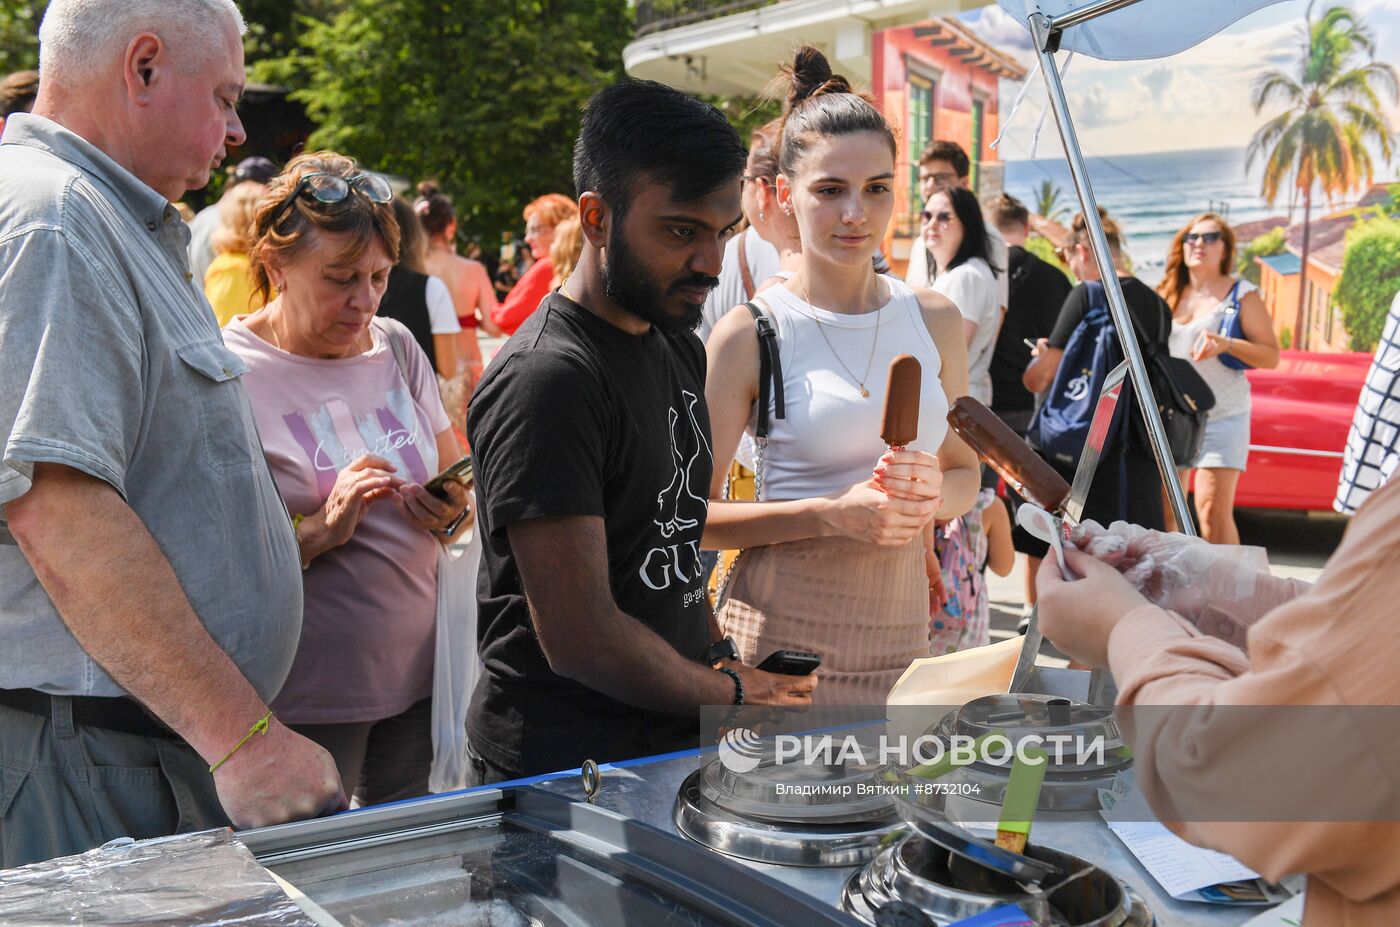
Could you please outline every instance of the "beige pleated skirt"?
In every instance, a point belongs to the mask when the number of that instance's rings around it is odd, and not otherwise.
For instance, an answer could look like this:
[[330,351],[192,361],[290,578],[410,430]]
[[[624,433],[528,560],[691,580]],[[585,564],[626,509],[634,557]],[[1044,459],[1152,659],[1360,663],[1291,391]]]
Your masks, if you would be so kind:
[[903,547],[886,547],[843,538],[810,539],[745,550],[735,565],[718,618],[722,631],[736,640],[744,663],[755,665],[777,649],[812,651],[823,658],[814,703],[825,705],[883,705],[890,689],[913,660],[929,656],[929,588],[920,536]]

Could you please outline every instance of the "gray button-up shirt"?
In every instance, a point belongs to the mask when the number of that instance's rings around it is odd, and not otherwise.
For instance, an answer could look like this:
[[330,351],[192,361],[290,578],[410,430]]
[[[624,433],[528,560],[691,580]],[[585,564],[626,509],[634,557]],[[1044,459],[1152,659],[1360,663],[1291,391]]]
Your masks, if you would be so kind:
[[[171,563],[189,601],[209,631],[266,700],[270,700],[285,679],[299,638],[302,608],[299,556],[289,519],[262,454],[249,402],[239,378],[248,368],[223,344],[211,309],[188,269],[188,232],[172,205],[86,141],[45,118],[20,114],[7,120],[0,151],[0,506],[29,491],[34,464],[46,461],[71,467],[112,484],[141,519]],[[0,688],[37,688],[54,694],[119,695],[122,691],[70,634],[9,531],[0,509]],[[75,558],[82,555],[83,525],[72,525]]]

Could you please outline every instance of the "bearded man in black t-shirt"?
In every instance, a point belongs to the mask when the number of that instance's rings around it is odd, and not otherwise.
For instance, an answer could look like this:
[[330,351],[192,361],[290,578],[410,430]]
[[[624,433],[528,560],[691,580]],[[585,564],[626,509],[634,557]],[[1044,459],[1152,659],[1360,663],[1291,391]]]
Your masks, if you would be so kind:
[[697,746],[700,705],[809,703],[816,678],[767,674],[728,657],[707,597],[699,555],[712,468],[703,346],[694,333],[706,295],[716,285],[725,243],[740,221],[740,178],[747,156],[736,134],[717,109],[658,83],[627,80],[600,91],[586,107],[573,160],[584,246],[577,268],[501,349],[475,391],[469,411],[483,542],[479,624],[480,653],[485,669],[473,697],[468,724],[474,785],[573,768],[586,759],[614,761]]

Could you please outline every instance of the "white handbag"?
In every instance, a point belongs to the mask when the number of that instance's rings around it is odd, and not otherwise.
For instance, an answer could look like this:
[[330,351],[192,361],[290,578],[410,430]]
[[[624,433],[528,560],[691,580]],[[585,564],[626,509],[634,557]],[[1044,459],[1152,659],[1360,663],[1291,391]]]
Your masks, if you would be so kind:
[[469,767],[467,748],[466,718],[471,697],[481,669],[477,648],[478,609],[476,591],[481,552],[481,538],[474,527],[470,541],[466,546],[438,544],[437,613],[432,712],[433,757],[429,780],[429,790],[434,793],[456,790],[466,786]]
[[[467,710],[481,667],[477,651],[478,612],[476,590],[481,553],[481,539],[474,528],[466,546],[438,543],[435,657],[431,720],[433,755],[429,779],[429,791],[436,793],[465,788],[469,770],[466,729]],[[399,322],[377,318],[372,321],[387,339],[406,385],[412,390],[409,380],[404,339],[412,337]],[[476,507],[475,493],[470,493],[470,505]]]

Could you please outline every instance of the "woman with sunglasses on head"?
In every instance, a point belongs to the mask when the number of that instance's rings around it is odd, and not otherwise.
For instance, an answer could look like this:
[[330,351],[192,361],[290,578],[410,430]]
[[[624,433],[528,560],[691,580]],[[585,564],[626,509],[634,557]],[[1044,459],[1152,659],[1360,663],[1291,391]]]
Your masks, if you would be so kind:
[[[730,310],[711,334],[706,388],[716,460],[730,460],[742,434],[756,432],[756,416],[766,414],[770,435],[758,458],[758,502],[722,501],[724,468],[716,468],[703,546],[744,550],[726,580],[718,618],[723,632],[735,638],[744,662],[757,663],[779,648],[816,652],[823,659],[815,700],[825,704],[883,704],[889,690],[913,660],[929,654],[930,587],[925,549],[932,546],[932,521],[966,513],[978,489],[976,455],[945,426],[950,399],[966,393],[966,357],[961,318],[946,298],[875,272],[872,259],[893,214],[896,143],[886,119],[812,48],[802,48],[791,67],[790,109],[783,128],[776,183],[778,208],[795,219],[802,242],[802,264],[794,277],[755,298],[777,335],[786,416],[755,408],[760,390],[760,352],[755,319],[744,306]],[[890,361],[900,353],[912,353],[923,365],[918,437],[905,449],[888,449],[880,435]]]
[[[1251,404],[1247,367],[1274,368],[1279,363],[1279,348],[1270,317],[1254,284],[1234,276],[1235,236],[1229,225],[1217,215],[1206,212],[1179,230],[1170,247],[1165,274],[1157,290],[1172,309],[1171,354],[1192,360],[1217,400],[1209,414],[1200,452],[1193,463],[1195,507],[1203,538],[1214,543],[1239,544],[1239,533],[1233,517],[1235,493],[1248,458]],[[1184,486],[1191,471],[1181,473]]]
[[963,316],[963,330],[968,352],[969,395],[990,407],[992,403],[991,361],[1003,315],[997,278],[1006,269],[992,266],[990,242],[980,205],[975,195],[961,185],[945,185],[938,187],[929,198],[921,215],[923,240],[936,265],[937,274],[930,288],[951,300]]
[[[1165,529],[1161,477],[1143,426],[1122,429],[1121,447],[1108,442],[1085,503],[1082,520],[1091,519],[1105,525],[1124,520],[1147,529]],[[1052,385],[1066,347],[1092,306],[1088,282],[1102,280],[1083,213],[1074,216],[1067,243],[1056,251],[1080,283],[1069,293],[1049,339],[1039,339],[1022,384],[1033,393],[1041,393]],[[1118,225],[1101,207],[1099,213],[1129,314],[1135,321],[1138,343],[1144,355],[1166,349],[1170,326],[1170,309],[1153,290],[1129,272],[1123,253],[1123,235]],[[1031,536],[1018,526],[1014,538],[1018,549],[1043,558],[1049,546]],[[1076,465],[1050,460],[1051,464],[1070,482],[1075,476]],[[1140,416],[1136,408],[1131,410],[1132,420],[1140,425]]]
[[458,536],[470,522],[467,490],[449,481],[443,499],[428,492],[423,485],[461,454],[441,404],[433,369],[407,327],[375,316],[401,245],[387,181],[333,152],[299,155],[272,181],[255,214],[252,254],[259,289],[279,294],[257,313],[234,318],[224,330],[225,343],[249,366],[244,379],[267,458],[292,519],[305,572],[302,637],[287,680],[271,707],[286,724],[332,752],[345,785],[367,805],[425,794],[432,757],[430,722],[436,624],[438,545]]

